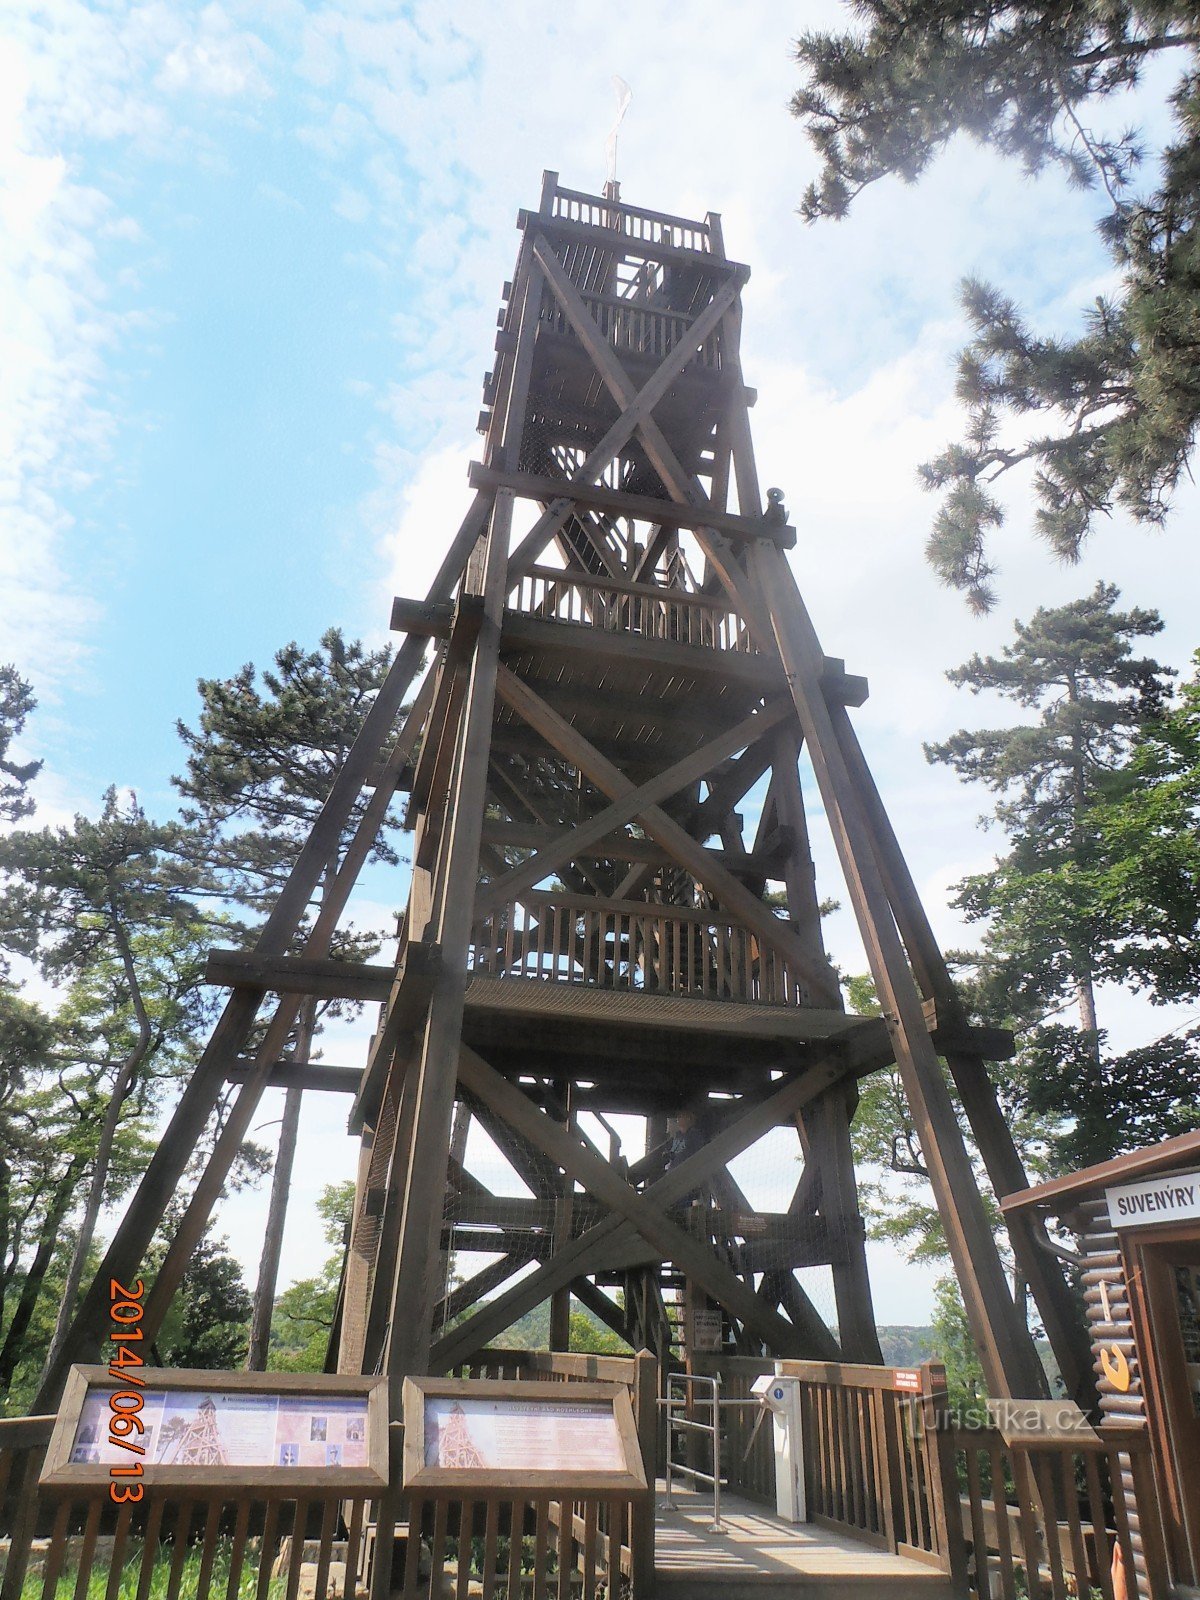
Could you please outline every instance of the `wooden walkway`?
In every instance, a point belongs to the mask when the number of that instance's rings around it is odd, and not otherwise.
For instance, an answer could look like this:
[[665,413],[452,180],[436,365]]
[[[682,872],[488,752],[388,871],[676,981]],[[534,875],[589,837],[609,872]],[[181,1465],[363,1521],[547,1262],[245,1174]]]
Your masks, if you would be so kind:
[[677,1596],[695,1600],[737,1600],[750,1590],[764,1590],[764,1600],[822,1600],[943,1600],[952,1595],[948,1576],[922,1562],[885,1552],[813,1524],[791,1525],[761,1506],[727,1493],[721,1497],[725,1534],[711,1533],[711,1497],[686,1490],[673,1490],[675,1510],[659,1510],[656,1529],[657,1595],[662,1598]]

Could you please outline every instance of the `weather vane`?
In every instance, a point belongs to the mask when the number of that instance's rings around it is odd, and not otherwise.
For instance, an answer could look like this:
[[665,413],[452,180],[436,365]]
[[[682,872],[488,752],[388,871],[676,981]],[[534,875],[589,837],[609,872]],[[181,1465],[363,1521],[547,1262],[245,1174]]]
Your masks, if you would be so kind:
[[618,133],[632,98],[632,89],[622,77],[613,74],[612,83],[617,103],[616,115],[606,142],[607,182],[612,183],[616,181]]

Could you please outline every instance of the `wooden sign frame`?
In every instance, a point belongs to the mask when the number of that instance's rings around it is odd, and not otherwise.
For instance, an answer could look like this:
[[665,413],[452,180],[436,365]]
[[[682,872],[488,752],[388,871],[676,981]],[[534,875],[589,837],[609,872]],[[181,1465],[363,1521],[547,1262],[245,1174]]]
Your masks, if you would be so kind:
[[[163,1488],[209,1487],[226,1489],[253,1488],[260,1491],[341,1489],[353,1495],[385,1489],[388,1482],[388,1434],[387,1381],[385,1377],[332,1374],[234,1372],[199,1369],[163,1369],[146,1366],[136,1370],[143,1385],[115,1380],[106,1366],[75,1366],[70,1371],[40,1478],[42,1486],[76,1489],[141,1482],[148,1493]],[[363,1398],[366,1412],[366,1466],[260,1465],[183,1465],[145,1460],[142,1478],[114,1477],[110,1462],[89,1463],[70,1460],[80,1420],[88,1395],[136,1391],[145,1395],[163,1393],[255,1394],[320,1402]],[[130,1453],[128,1464],[139,1459]]]
[[[498,1497],[512,1499],[516,1493],[537,1491],[633,1499],[650,1496],[629,1391],[625,1385],[596,1382],[573,1383],[409,1377],[403,1385],[404,1434],[403,1487],[429,1498],[450,1497],[463,1493],[479,1499],[478,1491],[495,1491]],[[454,1468],[426,1465],[425,1410],[427,1399],[451,1398],[504,1400],[515,1405],[553,1406],[609,1404],[624,1458],[624,1469],[617,1472],[534,1468],[516,1474],[512,1468]]]

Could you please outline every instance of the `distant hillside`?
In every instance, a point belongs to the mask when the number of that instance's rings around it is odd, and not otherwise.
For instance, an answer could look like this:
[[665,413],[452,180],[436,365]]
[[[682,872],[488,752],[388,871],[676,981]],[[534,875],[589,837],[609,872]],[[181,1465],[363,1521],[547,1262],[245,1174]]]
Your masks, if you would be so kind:
[[877,1327],[884,1364],[888,1366],[909,1367],[916,1366],[925,1361],[937,1359],[934,1330],[930,1327],[897,1325]]

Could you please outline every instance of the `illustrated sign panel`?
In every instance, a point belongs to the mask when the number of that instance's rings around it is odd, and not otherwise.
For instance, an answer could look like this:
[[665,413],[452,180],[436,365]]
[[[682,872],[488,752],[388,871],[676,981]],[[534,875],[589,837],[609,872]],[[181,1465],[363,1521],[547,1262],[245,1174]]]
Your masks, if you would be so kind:
[[1200,1171],[1168,1175],[1108,1189],[1106,1195],[1110,1221],[1115,1228],[1125,1230],[1131,1228],[1200,1218]]
[[555,1471],[623,1472],[625,1457],[611,1403],[595,1402],[586,1404],[527,1402],[518,1397],[496,1396],[489,1398],[427,1396],[424,1408],[424,1459],[427,1466],[449,1468],[479,1468],[518,1472],[533,1464]]
[[[145,1431],[140,1437],[145,1464],[224,1467],[347,1468],[367,1466],[367,1397],[345,1398],[199,1390],[165,1391],[146,1388],[142,1392],[143,1405],[139,1414]],[[110,1465],[129,1461],[127,1448],[107,1431],[111,1413],[108,1392],[91,1390],[83,1402],[71,1447],[69,1463]]]
[[590,1382],[570,1383],[423,1378],[407,1378],[404,1387],[404,1485],[429,1493],[494,1489],[512,1494],[519,1487],[591,1488],[605,1492],[649,1493],[628,1390],[624,1385]]
[[265,1486],[374,1488],[387,1483],[387,1425],[385,1381],[369,1377],[190,1371],[143,1367],[136,1387],[125,1375],[120,1385],[104,1367],[74,1367],[71,1372],[42,1472],[42,1481],[50,1484],[142,1480],[149,1486],[181,1485],[203,1480],[260,1483]]

